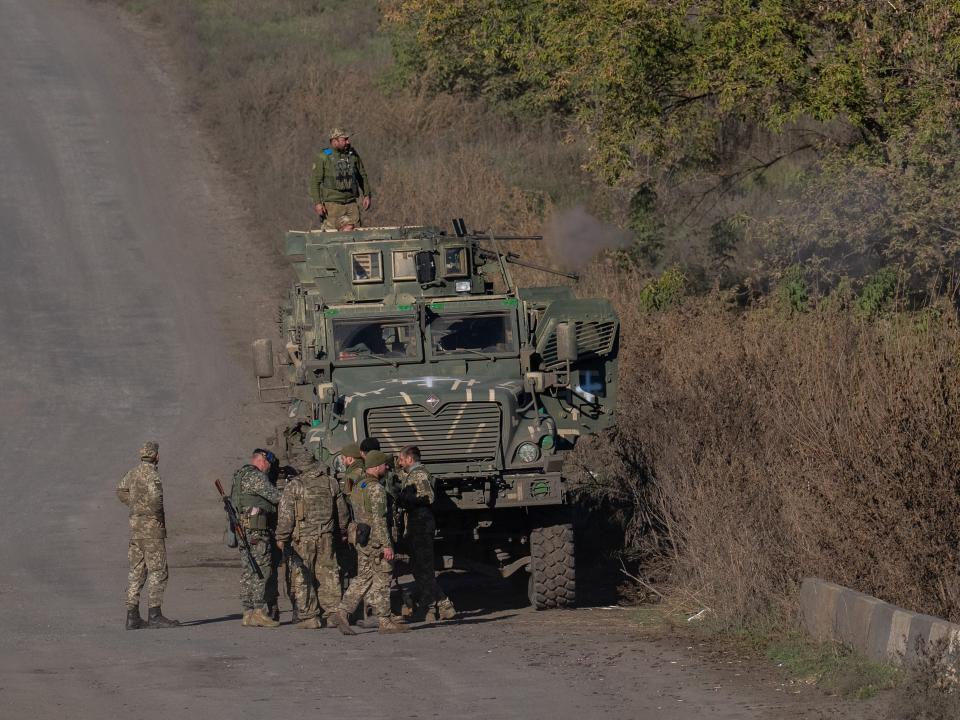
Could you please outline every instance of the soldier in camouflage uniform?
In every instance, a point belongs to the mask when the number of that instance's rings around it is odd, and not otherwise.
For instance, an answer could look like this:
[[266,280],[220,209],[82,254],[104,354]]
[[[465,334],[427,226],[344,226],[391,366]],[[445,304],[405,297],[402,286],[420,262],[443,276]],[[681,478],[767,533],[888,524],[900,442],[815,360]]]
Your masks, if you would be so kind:
[[270,529],[270,516],[275,513],[282,494],[270,481],[268,475],[271,467],[270,452],[260,449],[255,449],[249,462],[234,473],[231,497],[247,536],[252,554],[263,575],[261,580],[247,561],[245,554],[241,549],[243,568],[240,593],[243,610],[242,625],[246,627],[278,627],[279,623],[270,616],[266,603],[266,592],[271,576],[275,571],[272,555],[272,539]]
[[[366,454],[364,463],[365,475],[352,491],[350,500],[353,513],[353,521],[348,528],[348,535],[358,551],[358,574],[351,581],[336,612],[336,622],[341,632],[346,635],[355,635],[347,619],[356,609],[361,601],[366,600],[379,620],[379,633],[407,632],[409,628],[397,623],[391,618],[389,593],[392,576],[392,564],[394,553],[387,525],[387,498],[382,479],[387,471],[388,457],[378,449]],[[368,529],[369,537],[364,540],[363,536]]]
[[300,620],[297,627],[305,629],[319,629],[321,609],[328,615],[334,612],[341,599],[339,570],[335,554],[335,532],[339,524],[345,528],[348,515],[346,503],[336,480],[316,468],[288,481],[280,501],[277,528],[277,543],[281,550],[289,543],[302,560],[306,570],[293,563],[291,578]]
[[428,470],[421,462],[421,453],[417,446],[407,446],[398,454],[397,463],[402,470],[399,503],[406,513],[406,544],[410,556],[411,568],[415,583],[414,604],[414,618],[425,619],[429,612],[434,612],[438,619],[452,619],[456,617],[455,607],[439,587],[435,573],[434,544],[436,524],[432,508],[435,490],[433,480]]
[[[161,610],[161,602],[168,578],[168,571],[165,547],[166,528],[161,479],[157,468],[159,460],[158,446],[157,442],[146,442],[139,451],[140,463],[124,475],[116,489],[118,498],[129,508],[130,540],[128,549],[129,571],[128,577],[126,629],[163,628],[178,626],[178,622],[164,617]],[[148,620],[144,622],[139,613],[140,593],[146,581],[148,589]]]
[[330,132],[330,146],[322,151],[313,164],[311,188],[317,214],[324,219],[322,230],[351,230],[361,225],[360,205],[364,211],[370,209],[372,192],[370,182],[360,157],[350,145],[349,133],[337,127]]
[[344,469],[341,479],[341,486],[342,492],[348,495],[352,492],[353,486],[356,482],[362,478],[364,472],[363,459],[363,453],[360,447],[356,444],[350,444],[341,449],[340,454],[343,459]]
[[[340,455],[343,459],[344,469],[340,475],[339,479],[341,491],[345,498],[349,497],[354,485],[358,483],[362,477],[364,472],[361,451],[358,445],[350,444],[341,449]],[[346,541],[338,538],[337,547],[337,557],[344,581],[355,576],[357,568],[357,555],[355,549]],[[349,516],[344,516],[340,531],[345,532]]]

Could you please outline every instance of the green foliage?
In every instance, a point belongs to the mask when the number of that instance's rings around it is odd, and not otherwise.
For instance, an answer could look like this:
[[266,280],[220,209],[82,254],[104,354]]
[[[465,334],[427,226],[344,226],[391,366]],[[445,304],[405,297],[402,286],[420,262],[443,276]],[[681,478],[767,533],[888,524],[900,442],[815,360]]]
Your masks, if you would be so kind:
[[659,277],[651,280],[641,289],[638,301],[640,309],[647,312],[664,310],[680,303],[686,294],[688,287],[688,279],[678,268],[668,268]]
[[785,270],[776,290],[778,300],[782,307],[793,313],[801,313],[809,310],[809,298],[806,271],[802,265],[792,265]]
[[716,272],[721,273],[727,270],[733,260],[736,249],[743,237],[741,225],[734,218],[724,218],[714,223],[711,227],[708,242],[708,249],[713,267]]
[[901,284],[901,274],[896,268],[884,267],[868,277],[864,283],[860,296],[856,299],[856,307],[859,313],[868,317],[874,317],[881,313],[890,310]]
[[[399,72],[420,89],[484,98],[520,117],[551,115],[565,118],[571,135],[585,138],[585,167],[606,183],[625,189],[624,223],[637,230],[643,255],[690,264],[692,257],[663,257],[662,246],[695,247],[700,243],[673,242],[664,229],[676,227],[679,241],[699,233],[713,256],[707,263],[734,267],[730,246],[751,237],[754,255],[764,257],[761,275],[774,276],[798,257],[830,258],[827,281],[857,274],[867,258],[902,267],[914,280],[960,264],[960,178],[955,161],[960,152],[960,9],[953,0],[866,3],[849,0],[812,4],[781,0],[681,0],[669,3],[646,0],[577,3],[570,0],[506,1],[380,0],[386,23],[392,34]],[[659,201],[638,223],[634,199],[650,190]],[[771,168],[791,162],[790,187],[767,181]],[[741,213],[745,218],[742,238],[735,241],[722,219]]]

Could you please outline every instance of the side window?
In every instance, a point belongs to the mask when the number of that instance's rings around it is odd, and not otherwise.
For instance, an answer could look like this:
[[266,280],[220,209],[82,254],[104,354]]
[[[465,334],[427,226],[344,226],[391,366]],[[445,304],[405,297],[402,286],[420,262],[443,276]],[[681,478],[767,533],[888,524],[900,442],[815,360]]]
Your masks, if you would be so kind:
[[448,247],[443,249],[444,267],[444,276],[449,278],[458,277],[465,277],[469,275],[466,256],[466,247]]
[[393,280],[416,280],[416,250],[394,251],[392,254],[393,259],[392,274]]
[[352,253],[353,281],[355,284],[364,283],[376,283],[383,282],[383,276],[382,259],[380,251],[360,253]]

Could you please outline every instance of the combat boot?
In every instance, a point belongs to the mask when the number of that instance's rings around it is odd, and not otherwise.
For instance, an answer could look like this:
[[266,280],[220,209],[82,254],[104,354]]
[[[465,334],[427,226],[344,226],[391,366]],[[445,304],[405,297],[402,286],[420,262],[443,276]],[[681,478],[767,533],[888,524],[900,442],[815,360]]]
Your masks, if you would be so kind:
[[248,626],[257,627],[274,628],[279,627],[280,623],[270,617],[265,609],[261,607],[255,609],[250,612]]
[[150,628],[168,628],[177,627],[180,625],[179,621],[167,618],[162,614],[160,606],[159,606],[149,608],[149,611],[147,625]]
[[407,622],[415,623],[424,622],[435,619],[434,611],[434,607],[432,604],[428,605],[417,603],[411,610],[409,614],[406,618]]
[[248,609],[243,610],[242,626],[247,627],[252,626],[251,617],[253,611]]
[[317,617],[309,617],[297,623],[296,627],[300,629],[321,629],[321,624]]
[[127,606],[126,629],[129,630],[141,629],[146,626],[140,615],[138,606]]
[[390,634],[405,633],[410,631],[410,627],[397,622],[391,617],[383,617],[379,619],[379,627],[378,632],[382,634]]
[[437,603],[436,609],[436,613],[439,620],[452,620],[456,618],[457,612],[452,602],[448,597]]
[[349,619],[343,610],[337,610],[332,616],[335,620],[336,626],[342,634],[350,636],[357,634],[350,626]]

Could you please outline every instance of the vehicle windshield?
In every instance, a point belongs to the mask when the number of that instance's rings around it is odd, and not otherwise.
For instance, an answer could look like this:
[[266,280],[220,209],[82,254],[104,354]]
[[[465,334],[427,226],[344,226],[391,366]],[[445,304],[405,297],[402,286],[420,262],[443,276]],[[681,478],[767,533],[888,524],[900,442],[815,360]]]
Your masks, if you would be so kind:
[[490,312],[465,315],[438,315],[431,321],[430,330],[433,354],[438,355],[462,352],[502,353],[517,353],[517,343],[514,325],[509,314],[500,312]]
[[415,360],[419,358],[420,348],[418,327],[415,318],[369,319],[371,318],[349,319],[334,319],[333,329],[335,356],[338,361],[362,360],[367,357],[387,358],[394,361]]

